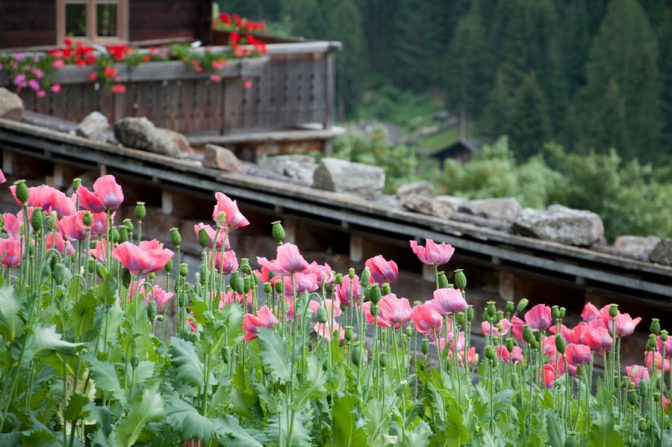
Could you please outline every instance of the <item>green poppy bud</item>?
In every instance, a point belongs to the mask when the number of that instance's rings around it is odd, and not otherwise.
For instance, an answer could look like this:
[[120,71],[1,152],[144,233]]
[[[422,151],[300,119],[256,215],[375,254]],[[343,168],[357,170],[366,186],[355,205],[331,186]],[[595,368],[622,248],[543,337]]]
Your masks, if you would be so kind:
[[445,272],[441,271],[438,275],[438,284],[439,288],[449,288],[449,282]]
[[391,288],[389,283],[384,283],[382,289],[383,295],[386,295],[391,293]]
[[485,349],[485,357],[489,360],[493,362],[495,361],[497,357],[495,347],[492,345],[487,345]]
[[566,310],[568,310],[564,307],[560,307],[560,318],[564,318],[566,314]]
[[650,329],[651,333],[658,335],[660,333],[661,329],[660,324],[660,320],[657,318],[652,318],[651,324],[650,325]]
[[145,202],[137,202],[136,204],[135,211],[135,215],[137,220],[141,221],[145,218],[146,214]]
[[94,259],[90,259],[87,264],[87,269],[89,273],[94,273],[96,270],[96,262]]
[[240,277],[237,277],[235,282],[232,285],[235,291],[239,294],[243,294],[245,291],[245,282],[243,278],[239,276]]
[[362,272],[360,276],[360,283],[362,287],[367,287],[369,284],[369,282],[371,275],[370,271],[368,267],[365,267]]
[[565,353],[566,349],[566,343],[564,339],[561,335],[557,334],[555,338],[555,343],[558,353],[563,354]]
[[147,315],[150,322],[153,322],[156,317],[157,312],[156,301],[152,300],[148,302],[147,307]]
[[509,337],[506,341],[506,347],[509,352],[512,352],[514,347],[514,343],[513,339]]
[[272,222],[272,237],[279,245],[284,243],[285,237],[286,237],[286,233],[282,224],[280,220]]
[[362,349],[358,346],[354,346],[350,351],[350,357],[352,362],[355,366],[359,366],[361,364],[362,360],[362,354],[363,356]]
[[181,236],[178,228],[174,227],[169,230],[169,232],[170,236],[172,245],[176,247],[182,246],[181,245]]
[[457,288],[463,291],[466,289],[467,285],[467,279],[462,269],[458,269],[454,271],[454,278],[455,284]]
[[519,375],[517,372],[513,372],[515,373],[512,373],[511,378],[512,384],[514,389],[517,389],[520,385],[520,380]]
[[367,288],[366,294],[367,300],[373,302],[371,303],[376,304],[380,301],[381,297],[381,292],[380,288],[376,285],[375,284],[373,285],[369,285]]
[[560,317],[560,311],[558,306],[557,305],[553,305],[555,306],[552,306],[551,314],[554,321],[557,321]]
[[346,341],[351,341],[354,337],[354,331],[352,326],[346,326],[345,329],[344,333]]
[[522,298],[518,303],[516,311],[518,312],[516,313],[520,313],[524,312],[524,311],[528,305],[529,302],[528,299],[524,298]]
[[534,335],[532,330],[528,325],[524,325],[523,328],[523,340],[527,343],[531,343],[534,339]]
[[239,270],[243,273],[247,275],[251,274],[252,272],[249,262],[249,258],[241,258],[240,262],[240,266]]
[[372,316],[376,317],[377,316],[379,315],[380,311],[380,310],[377,304],[372,304],[370,309]]
[[122,285],[127,288],[129,287],[131,280],[131,274],[129,270],[124,268],[122,271]]
[[215,221],[216,224],[218,228],[225,228],[227,225],[227,216],[225,212],[224,211],[220,211],[217,215]]
[[427,355],[429,351],[429,340],[426,338],[424,338],[422,342],[421,349],[423,355]]
[[319,306],[317,310],[317,319],[318,323],[326,323],[327,321],[327,312],[325,307],[323,306]]
[[139,360],[137,356],[133,356],[131,359],[131,362],[130,362],[133,369],[137,368],[139,364]]
[[180,276],[185,277],[188,275],[188,265],[185,263],[181,263],[179,267],[179,272]]
[[56,230],[57,215],[53,210],[49,215],[46,220],[47,229],[50,233]]
[[467,321],[471,322],[473,319],[475,315],[475,311],[474,310],[473,305],[469,305],[469,306],[466,311]]
[[355,275],[356,275],[355,270],[354,268],[349,268],[348,271],[348,276],[351,280],[354,279]]
[[244,293],[248,294],[247,293],[253,288],[253,282],[252,277],[248,277],[250,276],[244,278]]
[[564,447],[577,447],[578,445],[578,439],[577,435],[573,433],[569,433],[566,438]]
[[226,346],[221,349],[221,355],[223,362],[223,363],[228,364],[230,359],[230,352],[229,347]]
[[489,319],[494,319],[494,318],[496,314],[496,306],[494,301],[487,301],[486,314],[488,318]]
[[405,329],[406,336],[411,337],[413,335],[413,331],[411,327],[409,326],[408,325]]
[[385,352],[381,352],[379,355],[379,363],[381,367],[382,368],[384,369],[387,365],[387,353]]
[[337,273],[335,276],[335,281],[337,285],[342,285],[343,283],[343,276],[341,273]]
[[201,228],[198,233],[198,242],[201,247],[204,248],[208,247],[210,244],[210,238],[205,229]]
[[505,309],[507,314],[510,314],[514,312],[515,308],[515,303],[512,301],[507,301],[506,303],[506,307]]
[[54,280],[57,285],[62,285],[64,281],[65,271],[65,267],[62,263],[58,263],[53,270],[53,276]]
[[172,259],[168,261],[164,267],[164,271],[167,273],[171,272],[174,266],[173,260]]
[[639,385],[639,389],[641,396],[645,398],[648,397],[649,391],[649,386],[650,382],[647,380],[642,380]]
[[283,282],[281,281],[277,281],[275,284],[275,290],[277,294],[281,294],[284,292],[283,287]]
[[28,201],[30,193],[28,188],[24,180],[19,180],[15,182],[16,188],[15,190],[17,199],[20,201],[23,206],[27,206]]
[[661,330],[660,333],[660,337],[663,342],[667,341],[669,334],[667,330]]
[[132,233],[134,229],[134,226],[132,220],[128,218],[127,218],[122,221],[122,224],[125,225],[130,234],[131,233]]
[[498,310],[495,315],[495,319],[496,321],[500,321],[500,320],[504,319],[504,315],[503,311],[499,310]]
[[648,429],[648,425],[646,420],[644,419],[640,419],[638,423],[638,427],[641,433],[642,432],[646,432]]
[[628,402],[632,405],[637,405],[638,403],[638,397],[636,391],[632,390],[629,390],[628,393]]
[[72,184],[72,190],[76,192],[78,188],[82,185],[82,180],[79,178],[74,178]]
[[124,226],[123,225],[118,228],[118,242],[121,243],[128,241],[128,229]]
[[268,282],[267,281],[264,285],[264,292],[268,295],[270,295],[273,291],[273,287],[272,283]]
[[112,228],[111,231],[111,237],[113,242],[118,243],[120,242],[120,233],[118,229],[116,228]]
[[457,315],[457,321],[459,325],[463,325],[466,317],[464,312],[459,312]]
[[83,223],[86,227],[90,227],[92,224],[93,220],[93,216],[91,212],[89,211],[85,211],[82,216],[82,221]]
[[618,314],[618,305],[616,304],[611,304],[610,308],[609,309],[609,315],[613,318],[615,318]]
[[34,232],[42,232],[44,223],[44,213],[41,209],[37,208],[36,207],[33,211],[31,219],[31,224]]

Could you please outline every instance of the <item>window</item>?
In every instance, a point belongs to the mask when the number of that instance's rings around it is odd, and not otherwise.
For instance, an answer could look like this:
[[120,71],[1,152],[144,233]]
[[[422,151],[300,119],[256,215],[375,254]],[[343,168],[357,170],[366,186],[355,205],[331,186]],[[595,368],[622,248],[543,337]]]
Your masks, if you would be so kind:
[[58,44],[62,44],[63,40],[67,37],[78,39],[85,39],[102,43],[111,43],[128,40],[128,0],[57,0],[57,30]]

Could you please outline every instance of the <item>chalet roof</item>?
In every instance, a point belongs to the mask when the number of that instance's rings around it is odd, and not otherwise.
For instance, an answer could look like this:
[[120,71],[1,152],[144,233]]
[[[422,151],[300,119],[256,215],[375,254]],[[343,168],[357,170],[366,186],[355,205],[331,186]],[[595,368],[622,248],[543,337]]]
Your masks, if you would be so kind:
[[467,151],[474,155],[480,151],[481,143],[474,139],[468,138],[459,138],[458,140],[446,146],[435,149],[418,151],[418,155],[435,158],[442,160],[447,158],[451,158],[455,154],[460,151]]

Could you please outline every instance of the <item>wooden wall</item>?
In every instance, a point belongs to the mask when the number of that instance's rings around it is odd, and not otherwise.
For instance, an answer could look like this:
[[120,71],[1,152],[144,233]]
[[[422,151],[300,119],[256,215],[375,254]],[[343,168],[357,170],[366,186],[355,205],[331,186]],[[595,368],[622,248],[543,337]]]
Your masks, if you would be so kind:
[[181,38],[181,37],[200,40],[207,44],[211,44],[211,26],[212,0],[130,0],[130,7],[129,11],[130,21],[129,25],[130,41],[142,41],[158,39]]
[[0,0],[0,48],[6,48],[51,45],[56,44],[56,0]]

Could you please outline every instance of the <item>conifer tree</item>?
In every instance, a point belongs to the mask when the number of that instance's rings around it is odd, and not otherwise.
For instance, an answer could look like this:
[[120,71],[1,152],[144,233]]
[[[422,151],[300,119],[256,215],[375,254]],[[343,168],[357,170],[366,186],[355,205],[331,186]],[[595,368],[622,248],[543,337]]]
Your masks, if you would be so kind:
[[534,73],[529,73],[525,77],[516,94],[512,112],[512,119],[508,133],[510,137],[513,149],[518,159],[526,159],[540,151],[543,146],[551,137],[551,130],[546,99]]

